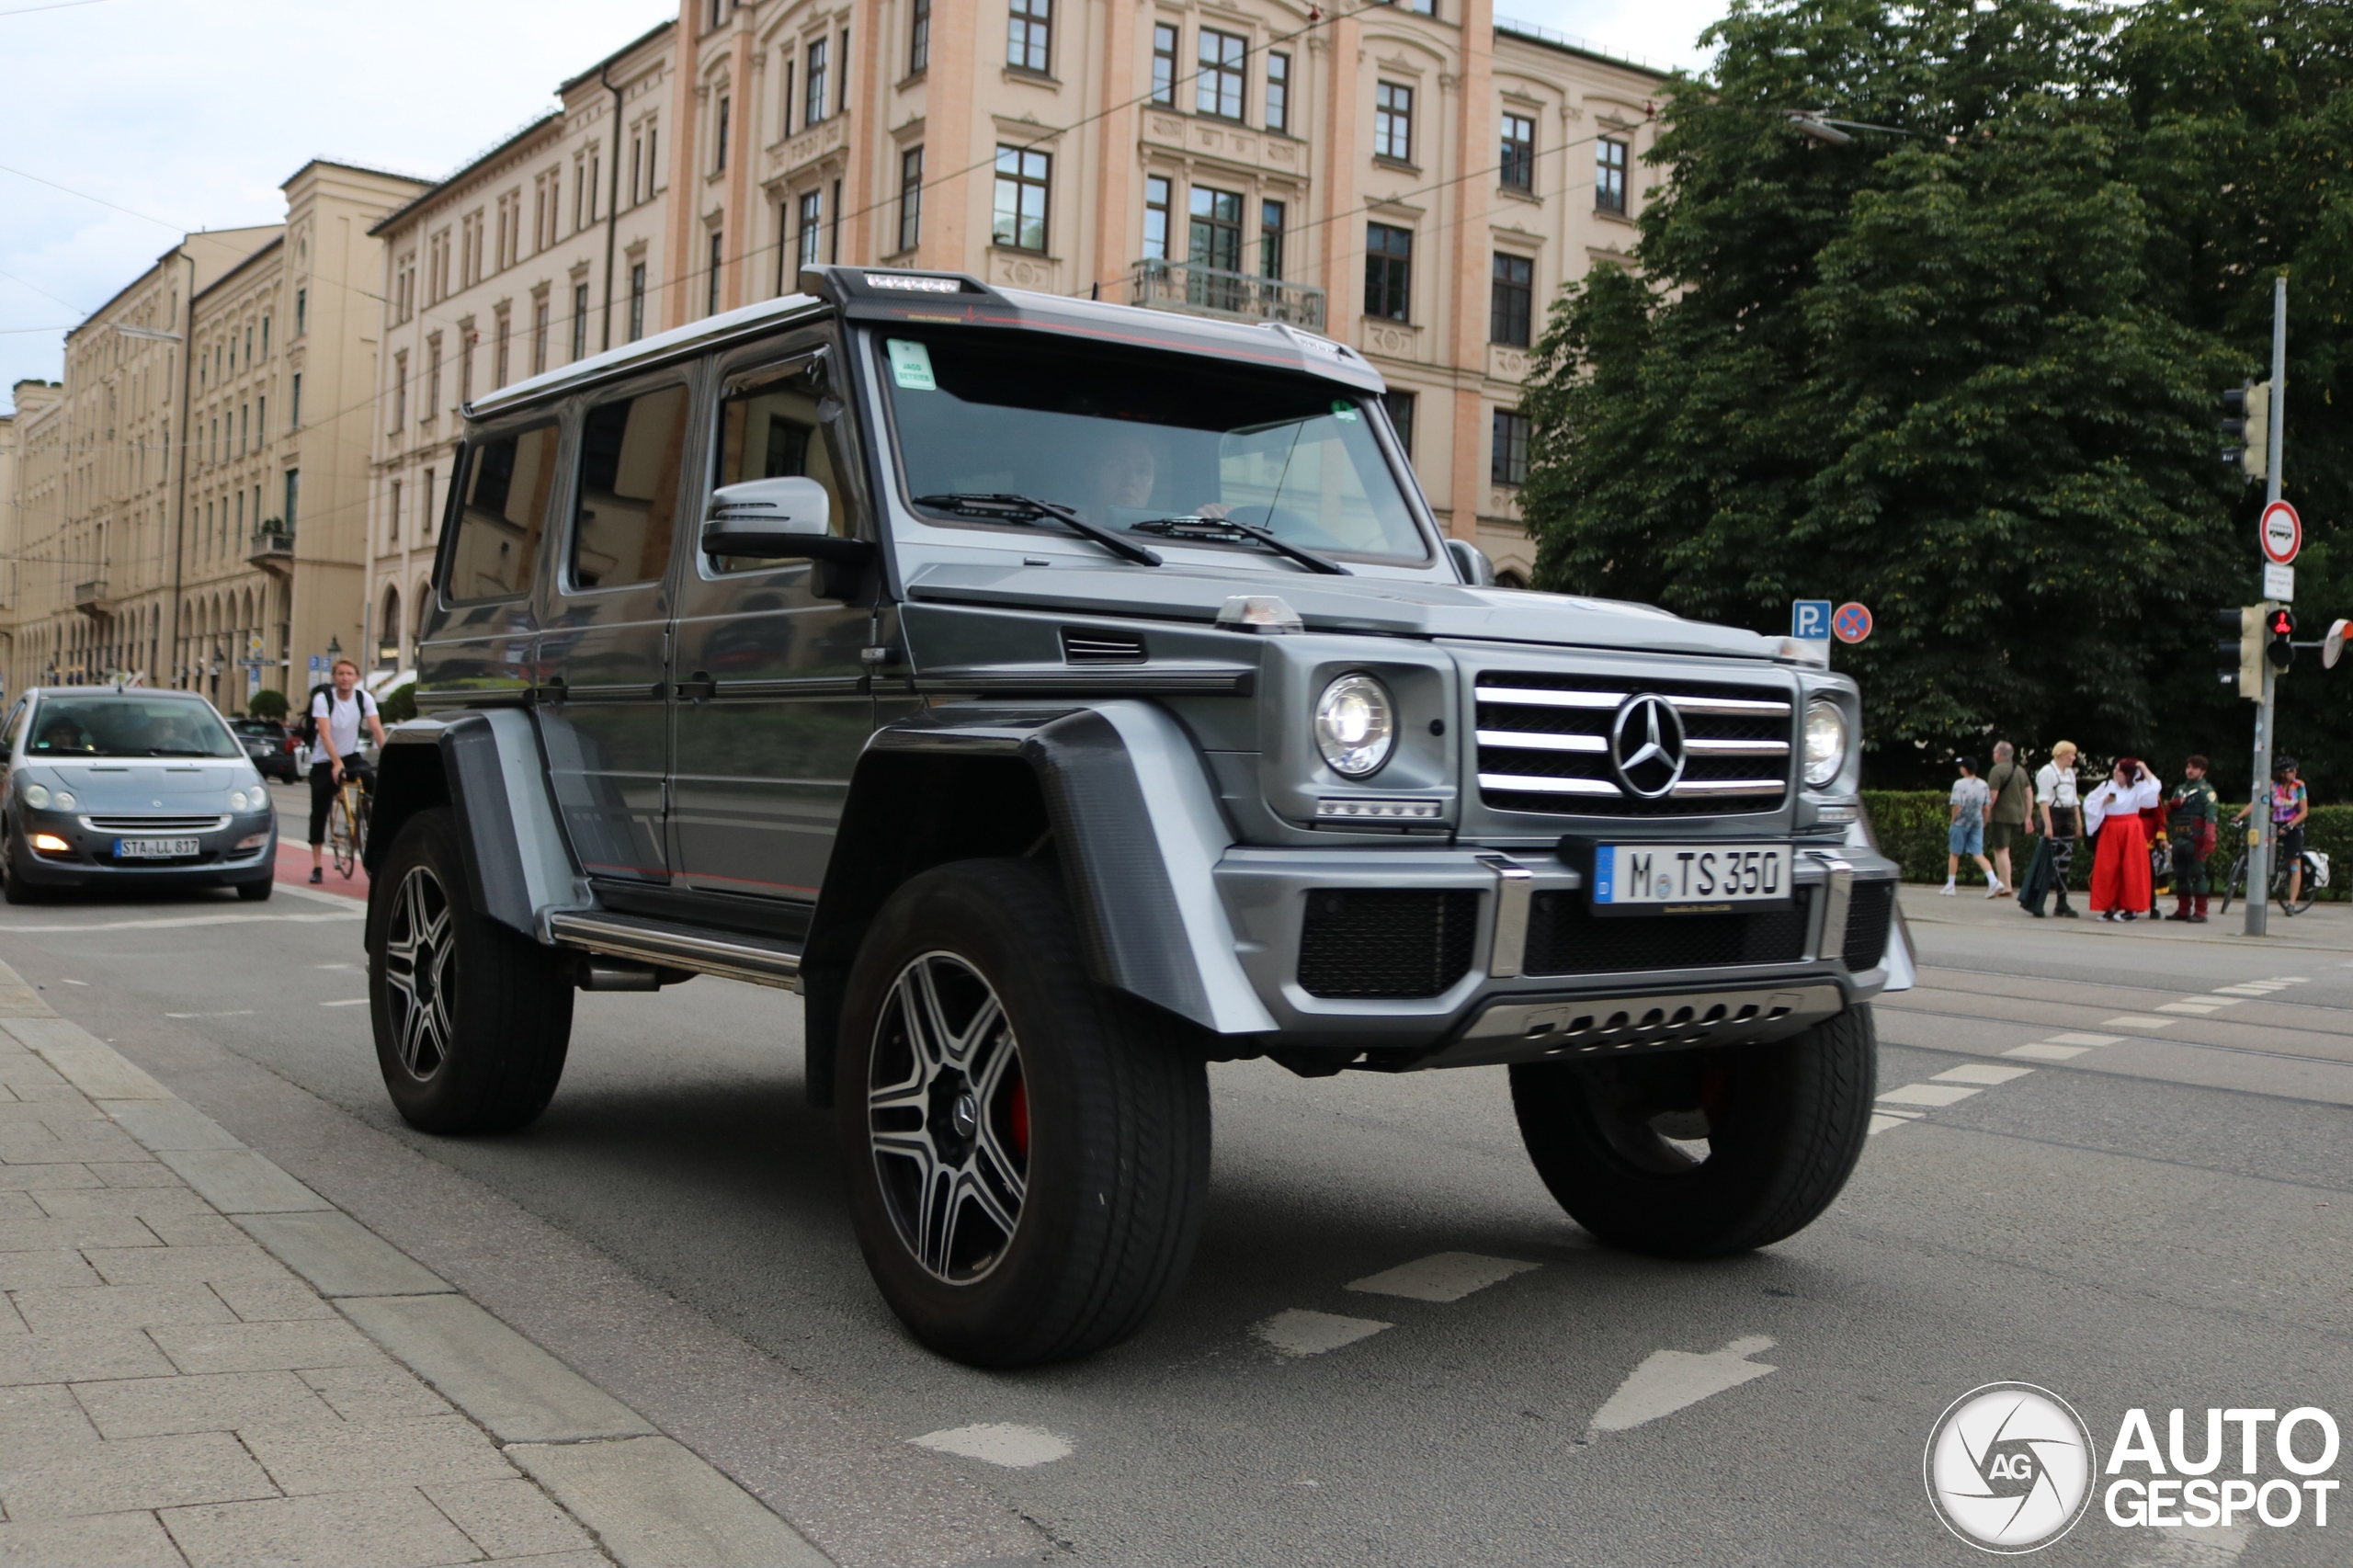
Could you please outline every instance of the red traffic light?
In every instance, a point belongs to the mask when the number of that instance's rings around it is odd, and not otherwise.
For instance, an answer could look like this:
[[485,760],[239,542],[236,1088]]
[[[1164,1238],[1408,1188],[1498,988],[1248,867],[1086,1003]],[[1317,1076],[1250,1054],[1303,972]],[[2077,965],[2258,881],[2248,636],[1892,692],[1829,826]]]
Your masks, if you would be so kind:
[[2269,662],[2276,669],[2284,671],[2292,664],[2294,653],[2292,640],[2296,626],[2293,611],[2285,608],[2279,608],[2267,612],[2265,623],[2267,635],[2266,654]]
[[2271,612],[2268,617],[2267,631],[2269,637],[2276,639],[2291,638],[2295,629],[2295,621],[2291,611],[2281,608]]

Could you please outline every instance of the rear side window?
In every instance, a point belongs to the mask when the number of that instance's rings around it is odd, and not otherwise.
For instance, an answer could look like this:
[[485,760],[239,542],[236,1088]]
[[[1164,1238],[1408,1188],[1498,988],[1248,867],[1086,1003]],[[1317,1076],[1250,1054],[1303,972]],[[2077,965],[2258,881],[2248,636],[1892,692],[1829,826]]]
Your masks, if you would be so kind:
[[466,603],[519,596],[527,592],[541,540],[556,472],[558,427],[551,423],[478,443],[471,449],[446,593],[452,603]]
[[[810,387],[810,360],[803,359],[781,366],[769,366],[730,381],[722,404],[714,488],[763,478],[804,477],[817,481],[828,494],[830,532],[845,536],[854,531],[825,434],[818,417],[818,397]],[[773,569],[781,563],[769,558],[712,557],[718,571]]]
[[569,579],[578,588],[611,587],[656,581],[665,573],[676,527],[689,401],[686,386],[669,386],[594,406],[584,419],[575,521],[573,532]]

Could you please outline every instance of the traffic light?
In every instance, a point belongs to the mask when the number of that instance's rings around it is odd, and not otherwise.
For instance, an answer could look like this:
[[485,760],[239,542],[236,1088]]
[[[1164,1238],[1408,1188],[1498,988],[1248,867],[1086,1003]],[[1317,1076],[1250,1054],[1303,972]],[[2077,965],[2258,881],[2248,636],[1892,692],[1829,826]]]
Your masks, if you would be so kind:
[[2260,480],[2268,475],[2269,416],[2271,402],[2269,382],[2247,382],[2222,393],[2225,416],[2221,424],[2226,439],[2221,456],[2224,462],[2238,467],[2246,477]]
[[2266,640],[2265,653],[2275,669],[2284,672],[2291,665],[2294,656],[2293,637],[2295,630],[2295,620],[2292,610],[2284,607],[2268,609],[2264,621]]
[[2230,636],[2217,643],[2217,651],[2227,662],[2217,671],[2220,685],[2234,687],[2240,696],[2250,700],[2260,700],[2262,693],[2262,666],[2266,624],[2265,607],[2258,605],[2217,613],[2218,626]]

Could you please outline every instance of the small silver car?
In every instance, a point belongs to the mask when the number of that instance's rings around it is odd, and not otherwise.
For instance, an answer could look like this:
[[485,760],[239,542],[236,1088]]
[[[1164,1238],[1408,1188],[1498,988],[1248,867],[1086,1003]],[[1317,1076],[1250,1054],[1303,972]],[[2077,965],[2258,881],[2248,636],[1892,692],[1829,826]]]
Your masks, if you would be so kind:
[[191,693],[140,688],[69,687],[33,688],[14,704],[0,733],[6,778],[0,788],[0,891],[12,904],[36,902],[50,890],[122,884],[229,885],[246,901],[267,900],[273,888],[277,826],[272,801],[246,750],[207,699]]

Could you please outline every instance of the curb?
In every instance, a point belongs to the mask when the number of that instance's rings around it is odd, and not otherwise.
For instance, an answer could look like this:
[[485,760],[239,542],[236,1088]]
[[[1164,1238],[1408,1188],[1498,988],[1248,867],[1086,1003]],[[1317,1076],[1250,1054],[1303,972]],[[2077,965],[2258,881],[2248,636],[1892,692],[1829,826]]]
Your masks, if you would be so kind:
[[0,1029],[34,1052],[219,1211],[314,1289],[353,1326],[488,1431],[502,1452],[594,1534],[622,1568],[831,1568],[832,1561],[742,1486],[281,1169],[79,1025],[58,1016],[14,970],[0,962]]

